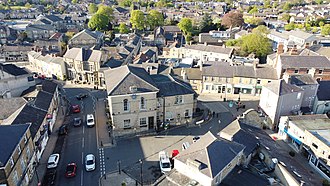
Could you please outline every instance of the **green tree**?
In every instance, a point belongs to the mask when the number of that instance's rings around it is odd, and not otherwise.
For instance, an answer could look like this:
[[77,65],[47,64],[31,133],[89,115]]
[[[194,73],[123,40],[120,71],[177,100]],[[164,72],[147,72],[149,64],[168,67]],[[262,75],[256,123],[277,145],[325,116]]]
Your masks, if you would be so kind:
[[255,33],[260,34],[266,37],[270,32],[268,28],[266,26],[262,25],[261,25],[257,27],[252,30],[252,33]]
[[322,21],[320,21],[318,25],[321,27],[325,25],[326,24]]
[[102,14],[99,14],[97,13],[93,15],[88,23],[88,27],[93,30],[102,31],[106,31],[108,29],[109,19],[106,15]]
[[145,28],[145,18],[144,13],[140,10],[133,10],[132,12],[131,10],[131,15],[130,20],[133,29],[142,30]]
[[289,2],[286,2],[283,6],[283,10],[288,11],[294,6]]
[[307,23],[305,23],[305,30],[307,31],[311,31],[311,24]]
[[323,4],[323,0],[315,0],[315,4],[316,3],[319,5]]
[[27,7],[28,9],[32,7],[30,3],[28,1],[25,5],[26,9]]
[[229,28],[235,27],[236,26],[240,26],[244,23],[243,14],[238,11],[231,11],[227,13],[223,16],[221,24]]
[[292,22],[290,23],[285,25],[284,28],[286,31],[294,30],[296,27],[296,25]]
[[246,18],[245,21],[245,23],[247,23],[255,25],[263,25],[264,24],[264,20],[260,18]]
[[77,4],[78,2],[78,0],[72,0],[72,2],[71,0],[72,4]]
[[113,20],[113,9],[110,7],[106,5],[100,5],[98,8],[97,12],[95,13],[105,15],[107,17],[108,17],[109,22]]
[[256,6],[252,6],[254,7],[250,10],[249,11],[248,13],[250,14],[254,14],[259,12],[258,8]]
[[271,8],[271,5],[270,0],[265,0],[264,3],[264,8]]
[[192,20],[189,18],[182,18],[178,24],[178,27],[182,30],[184,35],[185,35],[187,41],[190,41],[191,40],[192,30],[193,32],[193,27]]
[[284,13],[283,15],[282,13],[281,20],[288,22],[289,22],[290,18],[290,15],[286,13]]
[[312,33],[314,33],[318,32],[318,28],[317,27],[313,27],[312,29]]
[[217,29],[216,28],[216,24],[213,24],[213,22],[211,16],[207,13],[205,13],[199,25],[199,32],[203,33],[208,32],[211,30]]
[[272,49],[271,48],[271,43],[268,38],[261,34],[257,33],[253,33],[246,35],[242,36],[240,44],[241,51],[242,51],[244,55],[248,55],[252,53],[253,53],[258,57],[264,57],[271,53]]
[[163,26],[164,24],[164,19],[163,14],[159,12],[156,10],[150,10],[147,16],[147,20],[146,20],[149,26],[152,30],[158,26]]
[[330,24],[325,24],[325,25],[321,27],[321,35],[326,36],[326,35],[330,35]]
[[130,30],[129,29],[125,23],[120,23],[119,28],[119,32],[123,34],[125,34],[129,33]]
[[123,7],[130,7],[132,5],[132,1],[130,0],[121,0],[120,2],[119,0],[119,5]]
[[237,39],[229,39],[231,40],[227,40],[225,45],[228,46],[236,46],[237,45],[239,40]]
[[98,10],[98,8],[95,3],[90,3],[88,7],[88,10],[90,14],[93,14],[97,12]]

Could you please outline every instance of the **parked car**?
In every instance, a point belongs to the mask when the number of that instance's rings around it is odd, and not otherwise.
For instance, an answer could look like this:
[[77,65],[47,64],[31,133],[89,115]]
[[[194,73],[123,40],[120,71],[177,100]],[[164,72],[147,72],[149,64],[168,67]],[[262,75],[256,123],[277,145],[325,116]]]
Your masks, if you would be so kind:
[[77,176],[76,175],[76,170],[77,168],[76,163],[69,163],[66,168],[66,174],[64,175],[68,178]]
[[60,135],[64,135],[68,134],[68,126],[65,124],[64,124],[60,126],[58,134]]
[[74,118],[73,126],[74,124],[75,128],[76,126],[80,126],[81,124],[81,118],[77,117],[79,118]]
[[187,150],[185,149],[189,148],[190,145],[189,142],[184,142],[182,145],[182,150]]
[[193,141],[194,143],[200,139],[200,137],[199,136],[195,136],[194,138],[193,136]]
[[50,155],[50,156],[48,160],[47,167],[48,169],[55,168],[59,165],[58,164],[60,156],[59,154],[54,154]]
[[86,171],[91,171],[95,170],[95,156],[93,154],[89,154],[87,155],[86,156],[85,161],[85,165]]
[[87,126],[89,127],[93,127],[95,124],[94,118],[93,114],[88,114],[87,117]]
[[171,169],[171,164],[170,160],[168,156],[165,152],[166,151],[163,151],[159,152],[159,161],[160,169],[162,173],[169,172]]
[[88,97],[88,95],[84,93],[81,93],[75,97],[79,100],[81,100]]
[[80,106],[78,105],[73,105],[72,108],[73,113],[79,113],[80,111]]
[[56,174],[56,172],[57,174],[56,169],[50,169],[52,170],[47,170],[45,174],[44,178],[42,182],[42,186],[51,186],[55,185]]

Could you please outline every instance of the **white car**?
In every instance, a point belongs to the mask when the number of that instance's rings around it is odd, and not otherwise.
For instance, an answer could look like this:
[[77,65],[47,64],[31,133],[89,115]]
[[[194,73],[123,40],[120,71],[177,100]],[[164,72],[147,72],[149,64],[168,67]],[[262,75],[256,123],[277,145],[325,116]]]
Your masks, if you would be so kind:
[[182,150],[185,150],[190,147],[190,146],[189,142],[184,142],[182,145]]
[[95,156],[93,154],[89,154],[87,155],[86,156],[85,161],[85,165],[86,171],[91,171],[95,170]]
[[87,126],[89,127],[93,127],[95,124],[94,118],[93,114],[88,114],[87,117]]
[[166,151],[162,151],[160,152],[159,153],[159,160],[160,168],[162,173],[169,172],[171,169],[171,163],[169,158],[165,152]]
[[47,167],[48,169],[55,168],[58,166],[59,158],[60,155],[58,154],[54,154],[50,155],[50,156],[48,160]]

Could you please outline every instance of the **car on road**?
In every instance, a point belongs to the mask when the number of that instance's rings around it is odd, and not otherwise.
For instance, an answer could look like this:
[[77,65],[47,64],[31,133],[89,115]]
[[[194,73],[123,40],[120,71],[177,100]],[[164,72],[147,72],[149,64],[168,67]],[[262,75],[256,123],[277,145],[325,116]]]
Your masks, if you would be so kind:
[[60,135],[64,135],[68,134],[68,126],[65,124],[64,124],[60,126],[58,134]]
[[66,171],[65,176],[68,178],[77,176],[76,175],[76,170],[77,168],[76,163],[69,163],[66,168]]
[[50,156],[48,160],[47,167],[48,169],[55,168],[59,165],[58,164],[60,156],[59,154],[54,154],[50,155]]
[[189,142],[184,142],[182,145],[182,150],[185,150],[190,147],[190,146]]
[[87,126],[89,127],[93,127],[95,124],[94,118],[93,114],[88,114],[87,117]]
[[42,182],[42,186],[51,186],[55,185],[56,173],[56,169],[50,169],[52,170],[47,170],[45,174],[44,178]]
[[79,100],[81,100],[88,97],[88,95],[84,93],[81,93],[79,94],[75,97]]
[[193,141],[194,143],[200,139],[200,137],[199,136],[195,136],[194,138],[193,136]]
[[78,105],[73,105],[72,108],[72,112],[75,113],[79,113],[80,111],[80,106]]
[[86,156],[85,161],[85,165],[86,171],[91,171],[95,170],[95,156],[93,154],[89,154],[87,155]]
[[81,121],[82,122],[80,117],[76,118],[74,118],[73,126],[74,125],[76,127],[81,125]]
[[171,163],[169,158],[165,151],[160,151],[159,154],[159,161],[160,169],[162,173],[169,172],[171,169]]

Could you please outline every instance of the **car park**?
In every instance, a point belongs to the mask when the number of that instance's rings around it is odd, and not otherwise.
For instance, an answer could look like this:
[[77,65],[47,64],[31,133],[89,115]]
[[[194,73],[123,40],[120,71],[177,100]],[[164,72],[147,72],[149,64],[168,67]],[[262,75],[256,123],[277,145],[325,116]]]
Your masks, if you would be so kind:
[[93,127],[95,124],[94,118],[93,114],[88,114],[87,117],[87,126],[89,127]]
[[88,97],[88,95],[84,93],[81,93],[79,94],[75,97],[79,100],[81,100]]
[[73,113],[79,113],[80,111],[80,106],[78,105],[73,105],[72,108]]
[[91,171],[95,170],[95,156],[93,154],[89,154],[87,155],[86,156],[85,161],[85,165],[86,171]]
[[49,169],[51,170],[47,170],[45,174],[44,178],[42,182],[42,186],[51,186],[55,185],[56,175],[57,172],[56,169]]
[[171,163],[170,160],[168,156],[165,152],[166,151],[163,151],[159,152],[159,161],[160,169],[162,173],[168,172],[170,171],[172,166],[171,167]]
[[68,178],[77,176],[76,175],[76,170],[77,168],[76,163],[69,163],[66,168],[66,174],[64,175]]
[[64,135],[68,134],[68,126],[66,124],[62,124],[64,125],[60,126],[58,134],[60,135]]
[[79,118],[74,118],[73,124],[75,127],[80,126],[82,121],[81,122],[81,118],[77,117]]
[[55,168],[58,166],[59,159],[60,155],[58,154],[54,154],[50,155],[50,156],[47,163],[47,167],[48,169]]

